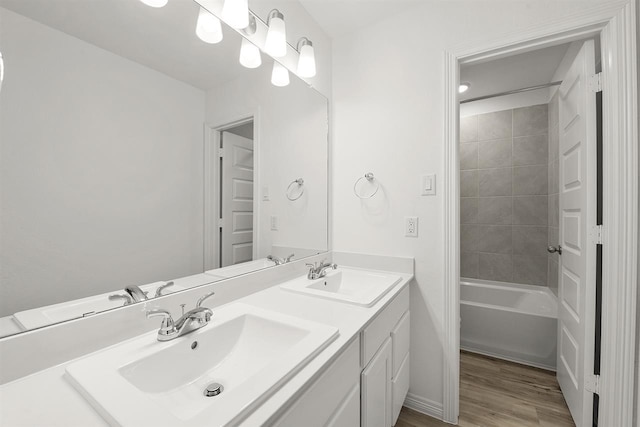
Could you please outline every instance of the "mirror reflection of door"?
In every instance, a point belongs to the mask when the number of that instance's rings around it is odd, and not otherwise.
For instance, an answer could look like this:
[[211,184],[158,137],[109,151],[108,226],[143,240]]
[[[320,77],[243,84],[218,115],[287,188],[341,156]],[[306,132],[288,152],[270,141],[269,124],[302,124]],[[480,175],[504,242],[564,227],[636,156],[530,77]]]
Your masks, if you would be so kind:
[[253,121],[221,132],[220,183],[220,266],[223,267],[253,260],[253,234],[254,160],[253,131]]

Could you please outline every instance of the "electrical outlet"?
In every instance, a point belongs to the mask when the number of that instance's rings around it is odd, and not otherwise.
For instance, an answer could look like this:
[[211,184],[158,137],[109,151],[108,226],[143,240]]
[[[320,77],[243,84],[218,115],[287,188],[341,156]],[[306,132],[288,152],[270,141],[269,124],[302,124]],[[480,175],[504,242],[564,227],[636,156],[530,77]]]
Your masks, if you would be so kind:
[[405,236],[408,237],[417,237],[418,235],[418,217],[405,217]]
[[276,216],[271,216],[270,219],[270,229],[273,231],[277,231],[278,229],[278,217]]

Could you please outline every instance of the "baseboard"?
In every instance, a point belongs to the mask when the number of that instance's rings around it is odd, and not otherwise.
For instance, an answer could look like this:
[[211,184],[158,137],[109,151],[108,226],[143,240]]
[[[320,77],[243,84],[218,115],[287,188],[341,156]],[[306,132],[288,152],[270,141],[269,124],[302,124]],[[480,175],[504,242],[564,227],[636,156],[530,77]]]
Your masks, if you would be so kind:
[[469,352],[504,360],[515,363],[549,371],[556,372],[556,367],[547,365],[542,363],[537,363],[529,360],[525,360],[520,358],[507,356],[508,355],[501,354],[467,345],[464,345],[461,343],[460,349]]
[[403,406],[416,411],[440,420],[444,419],[443,418],[443,407],[441,403],[430,400],[416,395],[411,393],[408,393],[405,399]]

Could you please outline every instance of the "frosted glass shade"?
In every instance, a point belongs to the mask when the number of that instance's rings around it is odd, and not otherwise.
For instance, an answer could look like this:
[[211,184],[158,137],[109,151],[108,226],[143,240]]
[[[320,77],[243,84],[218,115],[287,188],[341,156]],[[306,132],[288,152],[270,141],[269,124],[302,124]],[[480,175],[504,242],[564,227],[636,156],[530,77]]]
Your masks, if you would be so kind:
[[287,69],[279,63],[274,61],[271,80],[272,84],[279,87],[283,87],[288,85],[290,81],[289,78],[289,73]]
[[158,8],[165,6],[168,2],[168,0],[139,0],[143,3],[151,7]]
[[196,34],[204,42],[212,44],[218,43],[223,39],[223,35],[220,20],[203,8],[201,6],[199,13],[196,26]]
[[277,17],[272,17],[269,21],[269,26],[266,38],[265,47],[265,51],[270,55],[276,58],[285,57],[287,52],[286,31],[284,20]]
[[239,60],[240,64],[247,68],[258,68],[261,64],[261,56],[259,48],[249,41],[243,37],[240,52],[240,56]]
[[222,18],[227,24],[236,29],[243,29],[249,26],[249,17],[248,0],[225,0],[222,11]]
[[300,77],[310,78],[316,75],[316,65],[315,58],[314,49],[312,45],[306,44],[308,45],[303,45],[300,49],[298,62],[297,73]]

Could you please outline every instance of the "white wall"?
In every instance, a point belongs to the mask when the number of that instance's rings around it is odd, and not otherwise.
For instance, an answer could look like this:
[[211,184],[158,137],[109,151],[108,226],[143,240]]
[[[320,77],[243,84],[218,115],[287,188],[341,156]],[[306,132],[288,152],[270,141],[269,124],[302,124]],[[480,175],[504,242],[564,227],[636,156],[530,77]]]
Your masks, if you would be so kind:
[[[444,153],[443,138],[443,85],[444,79],[443,50],[458,44],[477,42],[582,11],[597,3],[585,1],[526,1],[518,2],[465,0],[453,2],[428,2],[353,33],[333,40],[333,239],[333,250],[416,257],[416,277],[411,296],[412,326],[412,377],[410,393],[436,412],[442,401],[442,371],[450,367],[442,358],[443,312],[443,211],[442,178]],[[360,202],[352,193],[353,182],[367,171],[375,172],[385,191],[369,204]],[[438,196],[424,197],[419,195],[419,180],[422,173],[438,173]],[[404,238],[404,216],[420,216],[420,237]]]
[[21,310],[120,289],[126,286],[185,276],[202,270],[202,141],[205,99],[202,91],[16,14],[0,8],[0,44],[6,67],[5,79],[0,96],[0,227],[0,258],[2,262],[0,281],[0,317]]
[[[308,87],[305,83],[293,76],[289,86],[282,88],[270,84],[271,61],[265,61],[261,67],[250,73],[248,78],[240,78],[207,92],[206,117],[209,126],[220,126],[254,113],[259,114],[256,124],[258,128],[254,136],[254,145],[259,154],[259,184],[254,189],[254,197],[258,197],[260,209],[258,258],[271,254],[282,256],[294,252],[297,258],[328,249],[328,212],[327,208],[328,152],[328,107],[326,98]],[[297,201],[289,201],[284,193],[291,182],[300,177],[304,179],[304,193]],[[273,214],[278,218],[278,231],[270,230],[270,218]],[[266,186],[269,197],[268,202],[263,199]],[[274,246],[280,247],[285,253],[273,251]]]

